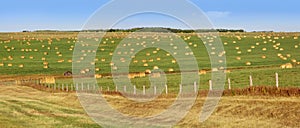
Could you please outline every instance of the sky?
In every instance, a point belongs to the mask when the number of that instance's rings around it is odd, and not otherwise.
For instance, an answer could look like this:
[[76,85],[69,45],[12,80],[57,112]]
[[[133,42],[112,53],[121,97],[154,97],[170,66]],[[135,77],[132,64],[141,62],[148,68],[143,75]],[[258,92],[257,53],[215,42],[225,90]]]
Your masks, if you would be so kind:
[[[255,0],[189,0],[204,12],[211,22],[214,28],[237,29],[243,29],[247,31],[284,31],[288,32],[295,31],[300,31],[300,7],[299,9],[300,1],[298,0]],[[24,30],[28,30],[32,31],[37,30],[81,30],[91,16],[98,10],[110,3],[110,0],[2,0],[0,3],[0,14],[1,18],[0,25],[0,32],[16,32]],[[154,26],[178,28],[185,28],[185,26],[177,20],[164,15],[152,14],[141,14],[128,17],[124,20],[113,27],[116,28],[148,27]],[[131,2],[122,5],[122,8],[113,11],[120,11],[135,3]],[[174,2],[169,4],[174,4],[177,0],[173,0]],[[105,19],[107,22],[111,19]],[[180,11],[184,12],[184,10],[176,10]]]

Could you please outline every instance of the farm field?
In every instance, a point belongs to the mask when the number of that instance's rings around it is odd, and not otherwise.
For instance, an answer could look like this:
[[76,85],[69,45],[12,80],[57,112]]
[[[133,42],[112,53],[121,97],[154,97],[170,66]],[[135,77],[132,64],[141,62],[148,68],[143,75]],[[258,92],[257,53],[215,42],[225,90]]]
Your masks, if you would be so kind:
[[[63,32],[41,33],[1,33],[0,35],[1,61],[0,62],[1,74],[10,75],[19,74],[17,75],[36,74],[42,74],[61,75],[64,71],[68,71],[72,69],[72,57],[74,48],[77,41],[77,33],[67,32]],[[294,67],[300,64],[299,51],[300,39],[298,39],[300,33],[220,33],[220,36],[223,42],[227,60],[226,62],[228,69],[256,67],[275,67],[280,68],[280,66],[287,63],[291,63]],[[153,48],[154,49],[148,48],[139,52],[131,62],[131,66],[135,66],[129,71],[134,72],[143,72],[147,69],[152,69],[155,65],[167,72],[171,69],[178,71],[178,65],[172,56],[168,53],[162,50]],[[96,52],[95,65],[97,68],[95,73],[100,74],[110,73],[111,69],[111,65],[110,64],[112,55],[118,44],[124,38],[130,34],[128,33],[107,33],[96,51],[81,51],[84,57],[84,53]],[[210,63],[206,49],[202,41],[194,34],[178,34],[187,44],[192,50],[199,64],[199,69],[209,70],[210,66]],[[150,37],[145,36],[145,40],[154,41],[158,43],[160,39],[167,38],[162,36]],[[99,40],[95,38],[89,38],[89,40]],[[178,48],[170,44],[170,47]],[[148,59],[144,59],[146,55]]]
[[[299,86],[300,80],[299,68],[300,60],[300,54],[299,49],[300,41],[299,37],[300,33],[255,33],[219,33],[222,40],[226,54],[227,74],[227,78],[232,79],[232,86],[237,87],[243,87],[249,85],[249,75],[253,75],[253,85],[275,85],[274,77],[276,72],[279,74],[279,82],[281,86]],[[72,62],[79,60],[72,60],[74,48],[77,43],[85,44],[78,41],[77,37],[78,33],[74,32],[32,32],[28,33],[0,33],[0,75],[12,78],[18,76],[30,76],[39,75],[56,76],[56,83],[72,83],[72,79],[63,77],[63,73],[67,71],[72,71]],[[178,74],[179,68],[175,59],[166,51],[155,48],[149,48],[138,52],[130,63],[130,72],[145,72],[157,67],[167,73],[168,79],[169,86],[177,86],[180,82]],[[112,62],[112,55],[121,40],[128,37],[131,33],[119,32],[110,32],[105,35],[98,48],[97,51],[85,50],[81,50],[80,59],[84,59],[88,53],[96,52],[96,58],[90,65],[95,65],[95,69],[82,69],[83,73],[95,71],[95,74],[99,76],[98,83],[104,86],[113,86],[112,80],[106,77],[111,72]],[[193,33],[179,33],[178,35],[185,41],[195,56],[198,63],[199,69],[203,71],[200,81],[201,85],[207,85],[210,77],[210,63],[207,51],[202,41]],[[147,33],[138,37],[134,37],[134,39],[144,38],[150,42],[158,42],[168,37],[161,36],[154,34],[150,34],[156,36],[147,36]],[[137,79],[132,79],[132,83],[138,86],[141,84],[148,86],[149,84],[148,78],[141,78]],[[87,38],[87,40],[100,41],[96,38]],[[170,47],[177,48],[170,43]],[[186,54],[187,57],[193,54]],[[207,86],[201,88],[208,88]]]
[[[85,75],[94,73],[99,87],[105,91],[111,90],[113,93],[104,96],[110,103],[124,113],[139,116],[147,116],[163,110],[173,101],[174,97],[162,97],[157,99],[154,107],[144,107],[152,104],[136,104],[119,95],[114,95],[115,85],[110,71],[119,69],[112,61],[113,54],[126,55],[115,50],[124,38],[130,37],[132,41],[146,40],[139,43],[121,45],[121,48],[127,48],[131,45],[145,46],[145,42],[156,43],[168,40],[171,42],[162,45],[169,46],[175,50],[191,48],[192,52],[183,54],[183,58],[195,55],[198,64],[200,81],[196,81],[200,91],[208,91],[212,72],[209,55],[219,53],[209,53],[204,44],[211,43],[201,41],[195,33],[178,33],[176,37],[172,38],[161,33],[144,33],[140,36],[131,37],[132,33],[124,32],[109,32],[104,37],[96,50],[88,50],[89,46],[82,41],[78,41],[78,32],[25,32],[21,33],[0,33],[0,127],[99,127],[84,111],[74,91],[75,84],[72,76],[64,76],[65,72],[72,71],[72,64],[76,65],[87,58],[91,54],[96,53],[96,58],[85,65],[95,66],[94,69],[83,67],[79,73]],[[226,74],[225,93],[213,114],[205,123],[199,123],[198,115],[205,100],[205,95],[198,95],[196,103],[184,118],[174,127],[299,127],[300,107],[299,93],[300,83],[300,33],[283,33],[259,32],[251,33],[243,32],[229,33],[219,33],[224,46],[224,51],[221,56],[226,55],[226,63],[227,67]],[[178,93],[181,82],[179,65],[175,58],[170,53],[158,48],[148,48],[137,52],[130,62],[129,68],[130,74],[140,74],[130,79],[132,85],[136,85],[137,89],[142,90],[143,86],[150,89],[149,71],[160,68],[166,75],[169,94]],[[253,86],[263,91],[257,95],[246,93],[250,83],[249,76],[251,76]],[[31,83],[20,83],[20,81],[36,80],[44,77],[52,79],[41,84]],[[177,47],[171,41],[176,38],[184,40],[188,47]],[[238,91],[234,93],[228,92],[229,84],[226,79],[231,81],[231,89],[246,89],[245,96],[243,91]],[[77,59],[73,60],[74,51],[76,44],[83,48],[80,52],[75,54]],[[53,89],[54,84],[57,87],[67,87],[69,92]],[[101,41],[97,37],[85,37],[86,41]],[[275,88],[276,82],[274,74],[278,72],[279,88]],[[270,87],[274,92],[265,92],[264,87]],[[293,88],[291,92],[284,90],[286,88]],[[283,91],[284,95],[276,95]],[[120,59],[121,63],[128,60]],[[215,47],[207,47],[213,50]],[[217,63],[225,63],[223,60]],[[72,91],[68,88],[72,85]],[[214,40],[214,37],[207,40]],[[162,83],[155,83],[161,86]],[[132,109],[137,110],[132,113]]]
[[[81,107],[76,95],[76,93],[67,93],[63,92],[57,93],[53,93],[41,91],[25,86],[8,86],[0,85],[0,123],[2,128],[15,127],[96,127],[100,127],[90,119]],[[192,108],[187,114],[175,127],[246,127],[295,127],[299,127],[299,110],[300,104],[299,97],[285,97],[263,96],[223,96],[213,115],[204,123],[200,124],[198,121],[199,114],[205,98],[200,95]],[[155,103],[155,107],[148,108],[144,106],[154,106],[150,104],[152,103],[144,105],[132,103],[120,96],[111,96],[107,95],[106,98],[112,105],[122,110],[123,113],[131,114],[137,116],[148,116],[164,109],[165,106],[172,102],[169,98],[159,98]],[[136,111],[132,111],[133,108]]]

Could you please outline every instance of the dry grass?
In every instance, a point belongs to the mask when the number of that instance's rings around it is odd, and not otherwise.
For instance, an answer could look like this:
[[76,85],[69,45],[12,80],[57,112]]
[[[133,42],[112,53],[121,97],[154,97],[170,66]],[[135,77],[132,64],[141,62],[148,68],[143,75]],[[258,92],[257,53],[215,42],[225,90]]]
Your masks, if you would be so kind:
[[[0,86],[0,121],[1,127],[97,127],[97,124],[92,121],[84,112],[80,105],[75,93],[52,93],[39,90],[24,86]],[[202,106],[205,99],[203,96],[199,96],[196,102],[192,108],[187,114],[175,127],[296,127],[300,126],[300,102],[299,97],[286,97],[264,96],[250,96],[224,96],[213,114],[206,122],[202,123],[198,122]],[[156,114],[167,108],[171,104],[174,99],[174,96],[163,96],[151,102],[140,104],[134,102],[120,96],[105,95],[106,98],[113,107],[128,115],[137,116],[148,116]]]

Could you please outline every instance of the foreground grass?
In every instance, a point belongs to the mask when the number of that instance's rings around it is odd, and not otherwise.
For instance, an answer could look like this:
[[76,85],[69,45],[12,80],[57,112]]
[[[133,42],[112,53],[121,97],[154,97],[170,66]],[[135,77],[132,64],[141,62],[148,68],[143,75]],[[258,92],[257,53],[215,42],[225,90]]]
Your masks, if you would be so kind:
[[28,87],[8,86],[1,86],[0,91],[0,116],[0,121],[1,127],[63,127],[100,127],[92,121],[85,113],[81,107],[75,95],[66,93],[54,93],[56,94],[45,93]]
[[[0,85],[0,123],[2,128],[11,127],[100,127],[89,118],[81,107],[75,93],[52,93],[44,92],[25,86],[4,86]],[[233,97],[223,97],[215,111],[209,119],[202,123],[198,123],[201,108],[205,100],[205,97],[199,97],[192,108],[187,114],[175,127],[275,127],[297,127],[300,125],[299,118],[300,120],[299,110],[300,104],[299,97],[281,97],[259,96],[235,96]],[[172,101],[172,97],[168,98],[160,98],[155,102],[146,104],[141,104],[130,102],[124,98],[119,96],[105,96],[109,103],[117,108],[122,109],[122,112],[130,115],[147,116],[154,114],[164,109]],[[130,113],[133,109],[135,113]]]

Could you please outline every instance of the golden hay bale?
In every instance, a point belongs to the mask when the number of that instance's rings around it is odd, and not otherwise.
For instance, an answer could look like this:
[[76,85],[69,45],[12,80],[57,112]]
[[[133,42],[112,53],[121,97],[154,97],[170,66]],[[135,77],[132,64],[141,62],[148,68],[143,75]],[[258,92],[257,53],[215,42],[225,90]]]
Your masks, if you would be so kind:
[[224,73],[231,73],[231,70],[224,70]]
[[98,78],[102,78],[102,75],[100,74],[95,74],[95,76],[93,77]]
[[114,70],[118,70],[118,67],[117,66],[113,66],[112,69]]
[[43,68],[48,69],[50,67],[48,65],[44,65]]
[[289,68],[293,68],[293,65],[291,63],[288,63],[284,64],[280,66],[282,69]]
[[9,62],[8,67],[12,67],[14,65],[10,63]]
[[146,73],[144,72],[139,72],[138,76],[141,77],[146,77]]
[[113,66],[115,64],[112,62],[110,62],[110,66]]
[[143,66],[145,67],[150,66],[146,63],[144,63]]
[[173,65],[175,62],[176,64],[176,60],[172,60]]
[[60,63],[64,62],[64,59],[61,59],[56,62]]
[[293,68],[293,65],[291,63],[287,63],[286,66],[286,68]]
[[83,70],[80,71],[81,74],[85,74],[86,72]]
[[237,60],[241,60],[241,57],[236,57]]
[[151,72],[151,70],[150,69],[146,69],[145,72],[146,74],[150,74]]
[[20,64],[19,67],[22,68],[25,66],[22,64]]
[[129,73],[128,76],[129,79],[132,79],[136,77],[137,76],[133,73]]
[[45,84],[55,84],[55,78],[52,76],[48,76],[44,77],[40,79],[40,83]]
[[43,63],[44,65],[48,65],[49,63],[45,61]]
[[173,68],[169,68],[168,71],[170,72],[174,72],[174,69]]
[[247,61],[249,62],[246,62],[246,65],[249,66],[251,65],[251,62]]
[[100,68],[95,68],[96,71],[100,71]]
[[197,73],[200,75],[203,75],[207,73],[206,70],[201,70]]
[[265,59],[266,59],[266,55],[263,55],[262,58]]

